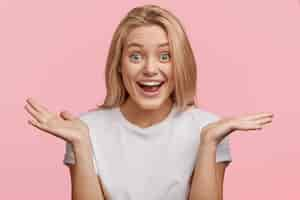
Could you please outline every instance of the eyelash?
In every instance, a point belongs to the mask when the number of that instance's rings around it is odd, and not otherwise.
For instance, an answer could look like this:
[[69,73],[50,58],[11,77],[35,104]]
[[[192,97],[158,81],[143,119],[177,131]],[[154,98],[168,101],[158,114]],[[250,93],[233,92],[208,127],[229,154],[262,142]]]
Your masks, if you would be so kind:
[[[169,59],[167,60],[169,61],[171,57],[169,53],[168,52],[164,52],[159,55],[168,55]],[[133,55],[138,55],[136,54],[141,55],[139,52],[135,52],[129,55],[130,60],[131,59]],[[134,60],[133,62],[135,62]]]

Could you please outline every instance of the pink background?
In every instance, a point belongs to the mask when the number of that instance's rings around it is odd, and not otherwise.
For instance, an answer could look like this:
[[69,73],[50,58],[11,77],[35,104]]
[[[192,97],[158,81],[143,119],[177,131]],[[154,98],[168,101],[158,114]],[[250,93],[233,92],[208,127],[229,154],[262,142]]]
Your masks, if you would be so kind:
[[26,123],[30,116],[23,108],[26,97],[33,97],[53,111],[67,109],[77,114],[91,108],[102,101],[105,95],[104,74],[104,66],[112,34],[122,17],[133,7],[147,3],[157,4],[171,10],[184,24],[198,63],[198,88],[201,104],[205,109],[223,116],[259,112],[273,112],[275,116],[273,122],[260,131],[242,132],[233,132],[230,137],[233,162],[227,169],[224,186],[224,199],[235,200],[271,199],[275,200],[290,199],[300,199],[299,183],[300,177],[299,136],[300,95],[296,87],[299,83],[300,51],[300,2],[296,0],[222,0],[180,1],[112,1],[104,2],[93,0],[88,1],[54,0],[49,1],[33,0],[0,0],[0,30],[1,108],[1,119],[2,125],[0,145],[0,199],[70,199],[70,183],[68,170],[62,163],[64,151],[64,141],[30,126]]

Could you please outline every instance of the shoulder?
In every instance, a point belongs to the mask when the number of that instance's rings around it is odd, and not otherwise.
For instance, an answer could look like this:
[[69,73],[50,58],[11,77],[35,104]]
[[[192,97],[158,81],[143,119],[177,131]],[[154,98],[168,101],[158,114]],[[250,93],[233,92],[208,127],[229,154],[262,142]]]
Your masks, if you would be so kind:
[[188,126],[193,127],[198,129],[205,126],[210,123],[217,121],[220,119],[220,116],[217,114],[213,112],[207,110],[201,107],[194,105],[190,106],[183,112],[178,112],[175,116],[175,124],[179,126]]
[[86,125],[89,129],[89,134],[91,138],[91,140],[94,145],[98,145],[102,139],[106,139],[108,135],[107,133],[108,133],[112,130],[114,125],[115,125],[116,120],[112,119],[114,118],[114,114],[113,109],[102,109],[100,110],[89,110],[85,112],[80,113],[79,115],[79,119],[86,124]]
[[79,119],[83,121],[88,124],[98,123],[98,124],[102,122],[105,123],[108,121],[112,120],[113,116],[113,109],[99,109],[95,110],[90,110],[83,112],[82,111],[79,115]]
[[213,112],[212,112],[200,107],[193,106],[193,107],[186,111],[189,112],[193,120],[193,122],[199,125],[204,126],[210,123],[217,121],[221,118],[221,116]]

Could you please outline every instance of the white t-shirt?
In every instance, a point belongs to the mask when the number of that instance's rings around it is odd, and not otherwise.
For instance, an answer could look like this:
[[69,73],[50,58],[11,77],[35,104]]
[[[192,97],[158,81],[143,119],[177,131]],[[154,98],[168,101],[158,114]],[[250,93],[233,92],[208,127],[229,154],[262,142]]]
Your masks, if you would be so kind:
[[[174,103],[172,110],[164,120],[149,127],[143,128],[137,126],[126,119],[120,111],[119,107],[111,109],[92,111],[81,114],[80,119],[84,121],[89,127],[89,133],[93,149],[93,160],[96,173],[101,179],[104,188],[108,193],[112,200],[186,200],[190,189],[189,181],[196,163],[197,151],[199,147],[201,128],[208,124],[221,118],[216,115],[196,107],[194,107],[184,112],[177,112],[177,108]],[[217,145],[216,162],[232,161],[230,152],[229,137],[227,136]],[[63,161],[66,165],[75,163],[74,153],[71,144],[67,142],[65,156]]]

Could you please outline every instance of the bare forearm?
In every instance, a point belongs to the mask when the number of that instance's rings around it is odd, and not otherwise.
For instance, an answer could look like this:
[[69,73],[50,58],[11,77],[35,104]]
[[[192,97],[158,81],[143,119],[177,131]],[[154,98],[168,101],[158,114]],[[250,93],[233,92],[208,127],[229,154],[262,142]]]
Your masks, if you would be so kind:
[[215,164],[216,162],[216,146],[214,145],[201,142],[199,149],[195,170],[192,182],[189,200],[219,200],[220,194],[218,194],[217,181]]
[[98,181],[98,178],[94,168],[92,155],[92,151],[91,146],[88,140],[82,140],[73,145],[76,161],[75,165],[73,166],[72,187],[72,200],[104,200],[103,192]]

